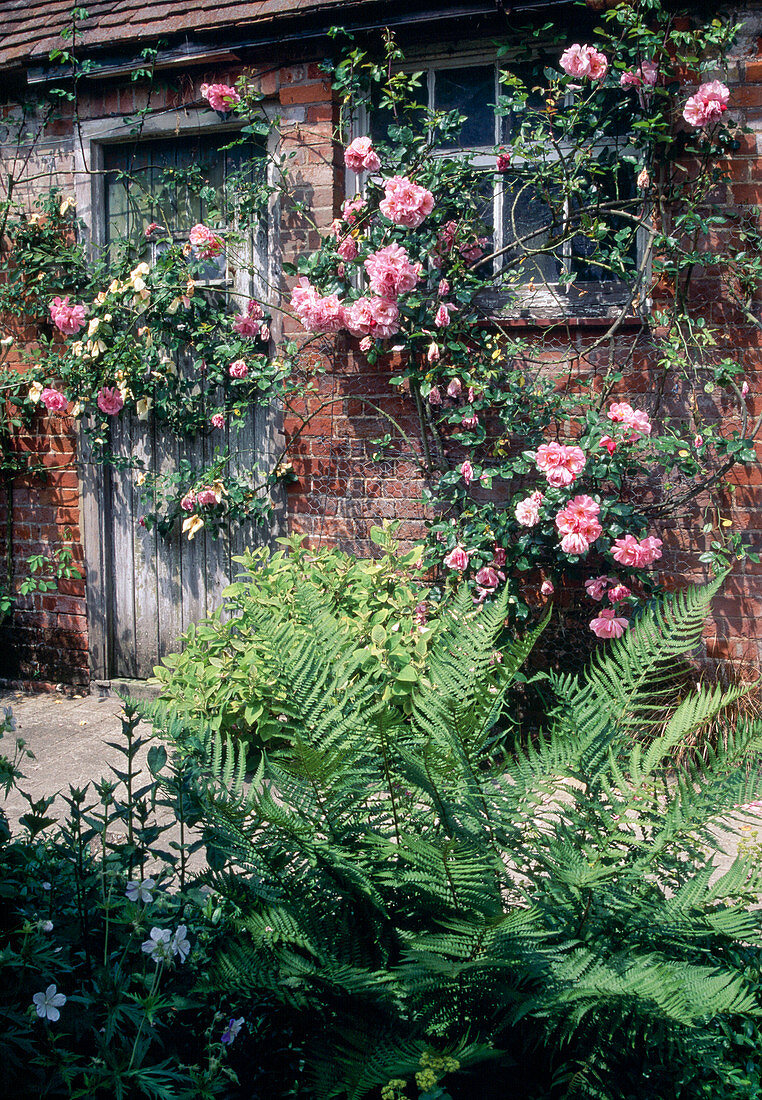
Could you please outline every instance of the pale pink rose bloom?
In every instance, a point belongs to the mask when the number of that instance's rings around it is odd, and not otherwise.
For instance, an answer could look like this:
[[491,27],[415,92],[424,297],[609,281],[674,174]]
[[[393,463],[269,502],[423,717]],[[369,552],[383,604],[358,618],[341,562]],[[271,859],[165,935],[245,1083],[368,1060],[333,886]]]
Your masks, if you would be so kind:
[[259,337],[260,341],[267,342],[270,338],[270,327],[266,324],[262,324],[259,331]]
[[617,603],[625,600],[631,597],[632,593],[630,589],[625,585],[620,583],[610,588],[607,594],[607,596],[611,603]]
[[247,377],[248,373],[248,367],[245,361],[241,359],[232,362],[229,366],[228,373],[231,378],[240,379]]
[[438,287],[438,297],[448,297],[451,288],[448,280],[444,278],[440,280]]
[[373,339],[369,336],[365,336],[360,340],[359,344],[360,350],[364,352],[368,352],[372,348],[374,343]]
[[376,152],[373,148],[371,138],[366,136],[354,139],[344,152],[344,160],[347,167],[354,172],[358,173],[364,170],[371,171],[377,171],[380,167],[380,160]]
[[620,86],[625,87],[629,86],[638,88],[643,87],[652,87],[657,83],[659,70],[658,65],[652,61],[645,61],[635,70],[628,70],[622,73],[620,77]]
[[428,397],[429,404],[433,407],[442,405],[442,398],[441,393],[438,387],[434,386],[429,392]]
[[263,310],[257,301],[250,300],[245,314],[241,314],[236,317],[233,324],[234,331],[241,335],[248,337],[255,337],[259,331],[259,323],[262,319],[264,315]]
[[553,584],[551,580],[546,579],[542,583],[540,587],[540,596],[548,597],[554,594],[555,589]]
[[688,123],[695,128],[701,128],[713,121],[718,120],[727,109],[730,92],[726,85],[716,80],[701,85],[696,93],[688,99],[683,111],[683,116]]
[[570,446],[554,442],[540,445],[535,455],[535,460],[538,468],[545,476],[549,484],[554,487],[564,487],[571,484],[584,467],[586,461],[584,452],[578,446]]
[[460,468],[461,474],[466,485],[470,485],[474,478],[474,471],[470,462],[466,460],[462,464]]
[[476,263],[484,254],[484,247],[487,242],[487,237],[480,237],[474,242],[467,242],[461,245],[459,251],[468,264]]
[[599,638],[618,638],[622,636],[630,624],[626,618],[616,615],[615,609],[604,609],[600,611],[599,615],[590,622],[590,628]]
[[359,195],[351,199],[346,199],[342,207],[342,215],[345,221],[350,225],[357,221],[358,216],[364,212],[366,204],[363,198]]
[[539,522],[540,514],[540,508],[544,498],[542,493],[538,491],[534,491],[533,493],[518,502],[515,507],[515,514],[517,522],[522,526],[531,527],[535,525]]
[[562,534],[581,530],[596,522],[596,518],[601,510],[599,504],[586,494],[580,494],[571,499],[562,510],[558,512],[555,518],[556,527]]
[[216,429],[223,429],[225,426],[225,416],[221,413],[214,413],[211,418],[211,422],[212,426]]
[[507,150],[502,150],[497,154],[496,161],[496,170],[501,173],[505,172],[510,168],[511,162],[511,153]]
[[697,434],[694,438],[694,449],[698,449],[702,447],[704,442],[703,436]]
[[218,503],[220,499],[218,494],[212,487],[204,487],[198,491],[196,498],[199,505],[204,506],[214,505]]
[[124,399],[119,390],[115,387],[106,387],[102,387],[97,396],[97,404],[100,410],[108,415],[115,415],[119,413],[124,405]]
[[463,547],[458,545],[444,558],[443,563],[445,567],[462,572],[468,567],[469,561],[469,556]]
[[450,309],[454,307],[445,303],[441,303],[435,316],[434,323],[436,327],[447,327],[450,323]]
[[741,388],[741,393],[743,397],[747,396],[749,392],[749,386],[747,381],[743,381]]
[[652,426],[648,416],[643,410],[635,410],[628,402],[620,402],[611,404],[607,414],[610,421],[621,423],[628,429],[628,440],[633,442],[645,435],[651,435]]
[[434,341],[432,341],[427,350],[427,361],[431,364],[440,360],[440,352],[438,344]]
[[563,536],[560,544],[562,551],[567,554],[574,555],[580,555],[586,553],[590,546],[590,541],[581,533],[568,533]]
[[50,413],[55,413],[64,412],[68,406],[68,400],[63,394],[53,388],[45,387],[41,394],[40,399]]
[[182,509],[188,512],[192,512],[196,502],[196,496],[195,492],[191,491],[183,497],[180,503]]
[[611,550],[612,557],[621,564],[632,567],[640,568],[649,565],[662,556],[661,546],[663,542],[659,539],[651,536],[639,541],[630,533],[621,538],[614,540]]
[[147,240],[153,235],[153,233],[162,228],[161,224],[153,222],[146,226],[144,233]]
[[396,303],[379,297],[361,297],[345,310],[345,322],[348,329],[354,336],[372,336],[379,339],[384,339],[394,335],[399,331],[399,313]]
[[588,596],[596,601],[600,601],[606,593],[607,589],[612,585],[616,583],[614,578],[604,575],[585,580],[585,589]]
[[464,416],[461,421],[461,426],[467,430],[473,430],[478,426],[479,422],[478,416],[474,414],[469,414],[471,415]]
[[406,293],[414,289],[419,279],[419,270],[410,263],[407,251],[394,242],[372,254],[365,260],[364,265],[369,276],[371,291],[380,297],[395,301],[401,293]]
[[343,260],[348,262],[353,260],[357,257],[358,251],[358,247],[354,238],[350,235],[342,240],[337,247],[337,253]]
[[467,392],[467,399],[468,403],[473,403],[475,399],[474,387],[470,386]]
[[494,593],[501,581],[505,579],[504,574],[500,573],[490,566],[485,566],[478,570],[475,577],[476,584],[477,584],[478,602],[482,601]]
[[433,265],[437,268],[441,267],[443,259],[451,252],[457,230],[457,223],[453,220],[449,220],[438,232],[436,244],[431,254],[431,258]]
[[450,398],[457,399],[460,395],[462,391],[462,384],[460,378],[455,377],[450,380],[447,389],[447,394]]
[[221,237],[211,229],[198,222],[190,231],[189,240],[191,245],[199,257],[203,259],[208,259],[218,255],[223,251],[224,243]]
[[206,98],[213,110],[228,114],[236,104],[241,103],[241,97],[234,87],[220,83],[208,84],[204,83],[200,87],[201,96]]
[[565,50],[560,59],[560,66],[568,75],[576,77],[588,77],[592,80],[597,81],[604,79],[608,70],[608,61],[605,55],[593,47],[586,45],[574,44]]
[[323,298],[317,290],[306,278],[302,276],[292,291],[291,302],[292,309],[305,329],[316,333],[325,332],[338,332],[344,325],[344,307],[335,294]]
[[53,323],[63,334],[68,335],[76,334],[85,325],[85,305],[70,305],[69,295],[62,297],[55,297],[49,307],[50,312]]
[[385,197],[379,204],[379,210],[395,224],[416,229],[431,212],[434,206],[434,198],[431,192],[402,176],[393,176],[383,182]]

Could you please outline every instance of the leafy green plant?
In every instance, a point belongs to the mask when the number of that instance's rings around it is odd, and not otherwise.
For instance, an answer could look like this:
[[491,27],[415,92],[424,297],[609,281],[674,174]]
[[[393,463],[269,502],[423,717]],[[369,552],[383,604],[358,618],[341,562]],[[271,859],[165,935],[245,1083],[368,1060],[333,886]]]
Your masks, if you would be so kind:
[[545,734],[506,759],[496,753],[492,736],[513,679],[537,635],[502,643],[498,678],[494,653],[506,619],[506,597],[478,607],[463,589],[442,612],[406,716],[380,695],[361,648],[342,645],[339,613],[328,597],[303,596],[309,622],[275,605],[251,627],[271,653],[270,690],[283,714],[284,736],[263,755],[255,776],[245,780],[245,749],[219,731],[208,738],[206,816],[216,891],[238,908],[237,931],[215,961],[215,979],[243,999],[265,989],[289,1009],[303,1034],[310,1087],[317,1098],[363,1097],[382,1087],[384,1097],[503,1097],[506,1072],[516,1095],[536,1100],[576,1096],[647,1100],[704,1095],[749,1099],[757,1095],[758,1061],[745,1046],[726,1042],[727,1029],[754,1034],[760,1011],[758,976],[762,930],[760,912],[750,907],[762,884],[760,868],[741,854],[721,876],[712,874],[717,825],[762,794],[758,765],[762,723],[743,719],[726,731],[724,746],[677,776],[669,772],[674,747],[737,700],[743,689],[682,691],[683,655],[697,645],[716,583],[667,597],[595,658],[583,675],[548,674],[556,700]]

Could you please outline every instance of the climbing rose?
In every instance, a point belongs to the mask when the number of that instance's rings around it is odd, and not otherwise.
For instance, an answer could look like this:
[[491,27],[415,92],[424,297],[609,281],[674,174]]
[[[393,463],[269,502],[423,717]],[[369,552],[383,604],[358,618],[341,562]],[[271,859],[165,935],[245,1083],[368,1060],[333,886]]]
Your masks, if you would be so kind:
[[372,336],[380,339],[384,339],[396,334],[399,330],[399,312],[395,302],[379,297],[361,297],[354,302],[352,306],[345,310],[345,321],[347,329],[355,336]]
[[438,387],[434,386],[429,392],[428,397],[429,403],[432,407],[442,405],[442,398],[441,393]]
[[250,300],[245,314],[241,314],[236,317],[233,324],[233,329],[240,335],[247,337],[256,337],[259,331],[259,323],[262,319],[264,315],[261,307],[257,301]]
[[621,637],[630,624],[626,618],[617,616],[615,609],[603,609],[596,618],[591,621],[589,625],[591,630],[600,638],[616,638]]
[[651,434],[652,428],[648,415],[643,410],[635,410],[628,402],[611,403],[607,415],[612,422],[621,423],[629,430],[629,441],[633,442],[642,436]]
[[440,352],[438,344],[434,341],[432,341],[429,346],[427,352],[427,360],[430,364],[439,361],[440,357]]
[[535,525],[539,522],[540,514],[540,507],[544,498],[542,492],[536,491],[527,497],[521,500],[516,504],[515,511],[516,520],[521,526],[531,527]]
[[385,197],[379,204],[379,210],[395,224],[416,229],[431,212],[434,206],[434,197],[430,191],[414,183],[405,177],[393,176],[383,182]]
[[124,406],[124,399],[119,390],[115,387],[106,387],[102,387],[97,396],[97,404],[100,410],[108,415],[117,415]]
[[85,325],[85,305],[70,305],[69,295],[65,297],[55,297],[49,306],[51,317],[54,324],[64,335],[76,334]]
[[483,601],[486,597],[492,595],[497,588],[501,580],[505,580],[505,575],[501,572],[496,571],[492,566],[485,566],[478,570],[475,577],[479,602]]
[[496,161],[496,170],[499,172],[505,172],[510,168],[511,162],[511,153],[507,150],[503,149],[497,154]]
[[613,541],[611,551],[612,557],[622,565],[640,568],[651,564],[662,556],[662,540],[651,536],[639,541],[632,534],[628,534]]
[[609,586],[615,584],[615,579],[606,575],[602,575],[597,577],[589,579],[585,581],[585,589],[588,596],[596,601],[601,601]]
[[611,603],[618,603],[631,597],[632,593],[630,589],[625,585],[620,583],[609,589],[607,596]]
[[221,413],[214,413],[211,418],[211,425],[216,429],[223,429],[225,425],[225,416]]
[[701,128],[718,119],[726,111],[730,93],[728,87],[724,84],[715,80],[701,85],[696,93],[687,100],[683,112],[683,116],[688,123],[695,128]]
[[302,277],[292,293],[291,306],[304,328],[315,333],[337,333],[345,324],[344,309],[336,294],[322,297],[317,290],[306,278]]
[[441,303],[438,308],[437,312],[435,316],[434,323],[437,327],[447,327],[450,323],[450,311],[453,307],[452,305],[445,303]]
[[542,582],[540,589],[540,594],[543,596],[548,597],[554,594],[555,589],[553,583],[547,579]]
[[205,506],[214,505],[219,503],[219,497],[216,491],[209,487],[204,487],[198,491],[196,498],[198,505]]
[[371,291],[380,297],[395,301],[400,294],[413,290],[420,278],[420,269],[410,263],[407,251],[394,242],[372,254],[365,260],[364,265],[369,276]]
[[437,292],[439,297],[448,297],[451,288],[448,280],[443,278],[439,283]]
[[190,231],[189,238],[190,244],[201,259],[208,259],[218,255],[222,252],[224,245],[222,238],[211,229],[198,222]]
[[443,563],[445,567],[462,572],[468,567],[469,561],[469,556],[463,547],[458,545],[444,558]]
[[232,362],[229,366],[228,371],[230,378],[241,379],[247,377],[248,373],[248,367],[244,360],[239,359]]
[[358,173],[364,170],[371,171],[377,171],[380,167],[380,160],[372,145],[372,141],[370,137],[365,136],[354,139],[344,152],[344,160],[347,167],[354,172]]
[[199,87],[202,97],[206,98],[213,110],[224,113],[229,113],[235,105],[241,102],[241,96],[233,87],[222,83],[204,84]]
[[644,61],[637,69],[624,71],[620,77],[620,87],[640,87],[644,86],[651,87],[657,83],[658,75],[658,65],[652,61]]
[[466,485],[470,485],[474,478],[474,471],[470,462],[466,460],[461,466],[460,469],[463,479]]
[[195,492],[191,491],[182,498],[180,505],[182,509],[188,512],[192,512],[195,506],[196,500],[196,496]]
[[467,430],[473,430],[478,426],[479,422],[478,416],[474,414],[470,414],[463,417],[461,421],[461,426]]
[[585,454],[578,446],[570,446],[553,442],[540,445],[535,455],[535,459],[538,469],[544,473],[549,484],[555,488],[569,486],[585,466]]
[[337,248],[337,252],[341,259],[348,262],[353,260],[357,257],[358,251],[358,247],[356,242],[352,236],[349,236],[340,242]]
[[454,377],[449,383],[447,389],[447,395],[452,398],[455,399],[462,393],[462,384],[460,378]]
[[362,197],[356,196],[355,198],[345,200],[342,209],[342,214],[345,221],[351,225],[357,220],[358,215],[364,211],[365,207],[365,203]]
[[617,445],[616,441],[611,436],[606,435],[601,438],[599,445],[607,449],[609,454],[612,455],[616,449]]
[[588,77],[592,80],[597,81],[604,79],[608,70],[608,61],[605,55],[593,47],[586,45],[574,44],[565,50],[560,59],[560,66],[568,75],[576,77]]
[[52,388],[47,387],[42,390],[40,399],[49,412],[57,413],[65,411],[68,405],[68,401],[64,395],[58,391]]

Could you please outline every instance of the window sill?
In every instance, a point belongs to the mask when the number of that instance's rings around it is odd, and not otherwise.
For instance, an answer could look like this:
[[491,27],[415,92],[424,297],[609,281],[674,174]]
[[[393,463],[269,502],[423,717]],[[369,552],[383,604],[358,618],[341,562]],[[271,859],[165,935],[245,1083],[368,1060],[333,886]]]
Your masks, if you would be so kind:
[[561,324],[582,327],[607,327],[619,318],[623,308],[628,307],[622,325],[640,327],[646,323],[650,312],[650,303],[647,299],[636,306],[629,305],[630,291],[622,282],[577,283],[569,287],[547,284],[540,287],[525,286],[517,288],[511,293],[504,291],[485,291],[479,295],[478,304],[492,320],[511,327],[544,327]]

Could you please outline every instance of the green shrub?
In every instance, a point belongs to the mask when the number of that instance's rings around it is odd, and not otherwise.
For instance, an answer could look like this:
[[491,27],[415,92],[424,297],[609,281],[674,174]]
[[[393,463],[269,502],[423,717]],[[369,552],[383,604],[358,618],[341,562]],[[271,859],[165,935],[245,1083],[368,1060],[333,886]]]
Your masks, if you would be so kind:
[[281,735],[290,688],[271,673],[273,662],[279,660],[262,628],[271,619],[288,615],[295,623],[318,633],[324,626],[320,613],[325,605],[333,612],[327,631],[319,640],[334,658],[353,651],[364,676],[370,676],[383,698],[409,714],[410,700],[438,625],[437,607],[426,600],[430,593],[419,567],[423,546],[401,553],[393,537],[399,523],[372,529],[371,538],[383,550],[379,559],[357,559],[336,549],[308,551],[299,538],[280,539],[289,552],[254,551],[236,559],[246,570],[242,578],[227,588],[224,608],[188,630],[182,640],[182,651],[167,657],[154,671],[162,687],[162,698],[174,714],[198,719],[216,729],[234,733],[259,748]]
[[744,765],[762,749],[762,723],[746,719],[725,733],[724,746],[686,773],[670,777],[670,755],[685,737],[723,712],[740,691],[698,690],[674,703],[684,655],[697,644],[715,585],[669,597],[594,659],[583,676],[548,674],[556,700],[545,736],[498,763],[492,739],[510,684],[534,639],[504,643],[500,666],[493,654],[504,627],[505,601],[476,608],[465,591],[444,608],[409,700],[409,716],[378,689],[378,664],[367,665],[365,645],[347,645],[346,608],[327,591],[320,600],[311,586],[249,621],[249,643],[268,655],[269,691],[283,717],[283,736],[262,758],[251,781],[244,779],[245,749],[218,731],[209,742],[205,815],[217,893],[237,909],[236,931],[214,962],[214,981],[240,1003],[265,991],[289,1009],[304,1041],[309,1093],[319,1098],[400,1097],[504,1097],[507,1093],[531,1100],[579,1096],[626,1100],[670,1100],[674,1097],[757,1097],[760,1059],[747,1045],[758,1032],[761,913],[750,907],[762,884],[760,872],[742,855],[718,878],[712,878],[713,827],[762,794],[762,777]]

